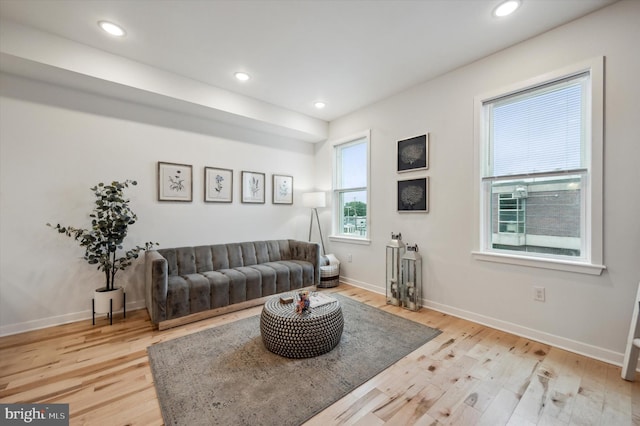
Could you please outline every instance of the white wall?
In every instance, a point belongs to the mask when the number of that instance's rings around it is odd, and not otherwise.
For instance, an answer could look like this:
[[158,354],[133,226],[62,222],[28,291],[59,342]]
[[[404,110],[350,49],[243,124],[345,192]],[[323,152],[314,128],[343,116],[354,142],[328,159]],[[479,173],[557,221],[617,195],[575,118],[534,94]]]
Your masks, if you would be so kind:
[[[103,275],[82,260],[83,251],[74,241],[45,226],[47,222],[85,227],[90,224],[88,216],[95,198],[89,188],[102,181],[133,179],[139,184],[126,191],[140,220],[130,228],[128,243],[133,245],[152,240],[165,247],[283,238],[307,239],[309,212],[300,204],[301,193],[313,187],[314,150],[311,144],[268,135],[29,80],[2,73],[0,80],[0,335],[90,317],[92,290],[103,285]],[[161,203],[157,201],[156,170],[158,161],[192,164],[194,174],[193,203]],[[231,168],[234,172],[234,200],[232,204],[203,203],[204,166]],[[265,205],[240,203],[240,170],[266,172],[267,192]],[[139,262],[116,279],[126,287],[129,308],[143,307],[143,262]],[[294,175],[294,205],[272,205],[271,200],[271,173]]]
[[[419,243],[423,257],[426,283],[423,294],[428,306],[614,362],[621,363],[640,272],[640,169],[637,162],[640,157],[640,59],[637,42],[640,38],[640,1],[622,1],[595,13],[370,106],[330,124],[330,139],[337,139],[370,127],[372,134],[371,159],[371,246],[331,242],[331,249],[343,261],[341,275],[353,283],[384,293],[384,267],[385,245],[392,231],[401,232],[406,243]],[[605,263],[608,269],[600,276],[595,276],[483,262],[472,259],[474,224],[474,148],[474,96],[597,56],[606,56],[605,107]],[[395,171],[396,141],[430,132],[430,166],[429,171],[398,175]],[[430,210],[428,214],[397,214],[395,204],[397,179],[430,176]],[[323,165],[331,162],[330,142],[317,146],[316,163],[318,186],[327,189],[331,186],[331,171]],[[547,302],[543,303],[533,301],[533,285],[546,287]],[[327,208],[322,217],[328,227],[330,216]],[[353,255],[353,263],[346,262],[348,253]]]

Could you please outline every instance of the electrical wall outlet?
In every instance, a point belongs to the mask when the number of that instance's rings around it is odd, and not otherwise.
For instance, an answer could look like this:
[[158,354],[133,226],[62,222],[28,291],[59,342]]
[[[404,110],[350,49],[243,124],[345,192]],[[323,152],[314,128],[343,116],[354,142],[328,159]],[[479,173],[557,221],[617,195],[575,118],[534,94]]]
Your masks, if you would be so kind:
[[542,302],[546,301],[545,300],[545,288],[540,286],[535,286],[533,287],[534,293],[534,300]]

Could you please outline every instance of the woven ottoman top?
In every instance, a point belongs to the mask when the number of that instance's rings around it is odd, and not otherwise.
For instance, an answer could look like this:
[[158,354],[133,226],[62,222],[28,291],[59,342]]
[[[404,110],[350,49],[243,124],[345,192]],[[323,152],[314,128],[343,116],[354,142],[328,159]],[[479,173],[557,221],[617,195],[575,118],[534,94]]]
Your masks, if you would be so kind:
[[330,296],[321,295],[325,298],[331,298],[330,302],[311,308],[310,312],[295,313],[295,303],[284,304],[280,302],[280,297],[296,297],[296,292],[277,296],[270,299],[265,303],[261,316],[261,332],[264,344],[272,352],[290,358],[304,358],[316,356],[331,351],[338,343],[342,333],[344,322],[340,305],[338,301]]

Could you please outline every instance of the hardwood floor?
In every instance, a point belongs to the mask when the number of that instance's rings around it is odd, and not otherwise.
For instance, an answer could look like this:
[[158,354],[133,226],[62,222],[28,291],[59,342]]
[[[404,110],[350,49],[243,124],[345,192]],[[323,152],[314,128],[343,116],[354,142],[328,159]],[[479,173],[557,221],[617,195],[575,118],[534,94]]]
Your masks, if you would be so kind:
[[[443,331],[440,335],[311,419],[306,425],[331,425],[354,424],[371,426],[380,425],[446,424],[459,425],[622,425],[640,424],[640,380],[632,383],[620,379],[620,368],[566,351],[424,308],[417,313],[386,305],[383,296],[342,284],[333,291]],[[0,338],[0,403],[69,403],[72,425],[159,425],[163,423],[154,387],[146,350],[149,345],[260,313],[261,306],[245,310],[163,331],[154,330],[144,309],[130,313],[125,320],[116,316],[112,327],[104,317],[93,327],[90,320]]]

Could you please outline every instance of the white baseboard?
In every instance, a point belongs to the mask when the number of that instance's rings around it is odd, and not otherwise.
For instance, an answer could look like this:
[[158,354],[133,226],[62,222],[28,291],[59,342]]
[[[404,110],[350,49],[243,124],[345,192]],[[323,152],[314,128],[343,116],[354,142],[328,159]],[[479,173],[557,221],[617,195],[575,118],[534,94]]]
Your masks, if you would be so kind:
[[385,290],[367,283],[346,277],[340,276],[338,281],[351,285],[355,287],[362,288],[375,293],[380,294],[385,294]]
[[505,321],[438,303],[426,300],[423,300],[423,306],[440,312],[448,314],[494,328],[503,331],[572,352],[605,362],[619,366],[622,365],[624,354],[615,352],[610,350],[592,345],[558,336]]
[[[64,324],[90,319],[92,318],[92,314],[91,310],[86,310],[84,311],[28,321],[21,323],[0,326],[0,337],[41,329]],[[145,308],[145,301],[140,299],[139,301],[127,302],[127,312]]]
[[[432,301],[423,299],[421,306],[437,311],[493,328],[569,351],[611,364],[619,366],[623,365],[624,354],[581,342],[554,335],[506,321]],[[385,294],[385,289],[380,287],[341,276],[340,281],[353,286],[361,288],[380,294]]]

